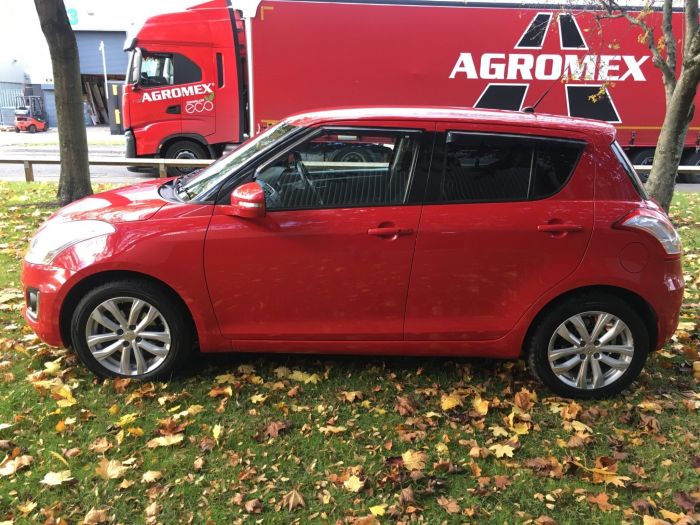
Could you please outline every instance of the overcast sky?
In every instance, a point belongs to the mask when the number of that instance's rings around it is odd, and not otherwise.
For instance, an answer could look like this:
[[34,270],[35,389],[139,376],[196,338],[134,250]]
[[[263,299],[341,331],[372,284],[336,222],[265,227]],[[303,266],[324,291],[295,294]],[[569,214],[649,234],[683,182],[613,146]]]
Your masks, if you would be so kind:
[[[52,76],[50,59],[47,46],[39,25],[38,17],[32,0],[2,0],[0,4],[0,18],[3,22],[0,34],[0,81],[22,81],[22,72],[29,74],[33,83],[44,83],[50,81]],[[145,19],[155,14],[175,11],[203,2],[203,0],[64,0],[75,29],[125,31],[139,27]]]

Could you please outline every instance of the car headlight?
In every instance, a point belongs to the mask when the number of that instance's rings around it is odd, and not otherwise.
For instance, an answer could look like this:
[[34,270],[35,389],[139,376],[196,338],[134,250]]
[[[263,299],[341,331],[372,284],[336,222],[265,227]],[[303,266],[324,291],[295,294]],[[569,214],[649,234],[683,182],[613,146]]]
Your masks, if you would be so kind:
[[76,221],[57,223],[48,223],[37,232],[31,240],[28,252],[25,257],[26,262],[36,264],[50,264],[61,252],[69,247],[86,240],[116,232],[115,228],[109,223],[98,220],[81,220]]

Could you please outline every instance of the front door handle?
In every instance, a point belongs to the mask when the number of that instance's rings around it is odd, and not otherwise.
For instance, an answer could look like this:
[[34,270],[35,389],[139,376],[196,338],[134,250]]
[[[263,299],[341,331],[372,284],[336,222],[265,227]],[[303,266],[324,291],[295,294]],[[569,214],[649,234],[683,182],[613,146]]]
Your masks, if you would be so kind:
[[402,235],[409,235],[413,233],[413,228],[401,228],[391,226],[393,227],[384,227],[370,228],[366,231],[369,235],[385,237],[394,237]]
[[538,231],[548,233],[560,233],[579,232],[583,230],[583,226],[581,225],[570,223],[549,223],[547,224],[542,224],[537,227]]
[[166,113],[169,114],[180,114],[181,112],[181,105],[177,104],[178,105],[172,105],[167,107],[166,109]]

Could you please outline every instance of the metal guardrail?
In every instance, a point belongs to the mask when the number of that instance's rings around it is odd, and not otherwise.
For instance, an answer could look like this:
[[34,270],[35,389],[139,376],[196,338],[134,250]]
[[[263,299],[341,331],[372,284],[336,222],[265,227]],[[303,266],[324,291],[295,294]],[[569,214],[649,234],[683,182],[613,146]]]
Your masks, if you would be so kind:
[[[210,159],[154,159],[132,158],[94,157],[90,157],[88,160],[90,166],[103,166],[108,165],[118,166],[153,167],[158,168],[159,177],[167,177],[167,167],[173,166],[178,167],[206,167],[214,161]],[[49,156],[29,159],[17,157],[0,157],[0,164],[22,164],[24,168],[25,178],[27,182],[34,182],[34,165],[60,165],[60,158],[57,156],[47,157]]]
[[[180,167],[205,167],[212,163],[212,159],[192,159],[130,158],[98,157],[90,157],[88,161],[90,166],[100,166],[111,165],[116,166],[153,167],[158,168],[159,177],[167,177],[167,168],[171,166]],[[57,155],[30,159],[17,157],[0,157],[0,164],[22,164],[24,168],[25,180],[30,183],[34,181],[33,165],[60,165],[60,159]],[[700,173],[700,166],[679,166],[678,173]],[[647,172],[651,170],[651,165],[634,165],[635,171]],[[385,166],[385,163],[372,163],[378,165]]]

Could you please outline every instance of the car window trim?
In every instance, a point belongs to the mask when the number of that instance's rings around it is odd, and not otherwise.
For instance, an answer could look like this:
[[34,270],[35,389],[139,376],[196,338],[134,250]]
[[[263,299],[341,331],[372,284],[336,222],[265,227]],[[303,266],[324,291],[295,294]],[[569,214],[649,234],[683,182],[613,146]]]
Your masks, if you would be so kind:
[[[435,144],[423,205],[452,205],[502,203],[527,202],[541,201],[552,197],[561,192],[568,184],[578,168],[585,149],[590,145],[589,141],[583,138],[573,138],[557,136],[537,135],[514,133],[482,132],[474,130],[447,129],[435,133]],[[550,194],[535,198],[530,196],[530,187],[528,187],[528,193],[525,199],[491,199],[460,201],[444,201],[439,199],[440,189],[445,176],[447,149],[452,134],[461,135],[468,135],[491,136],[501,138],[512,138],[533,141],[551,141],[567,143],[582,146],[574,163],[573,167],[565,180],[558,190]],[[532,183],[532,166],[531,168],[528,186]]]
[[318,206],[299,208],[277,208],[273,210],[267,210],[268,213],[298,211],[342,209],[353,209],[367,207],[375,208],[382,207],[393,207],[417,205],[422,205],[422,198],[417,202],[413,202],[414,192],[413,186],[416,181],[416,174],[424,145],[421,139],[432,133],[424,129],[412,128],[364,127],[340,126],[331,125],[314,128],[315,132],[306,134],[298,140],[277,151],[266,160],[253,169],[249,176],[254,182],[259,172],[266,168],[299,145],[327,131],[368,133],[376,132],[380,133],[405,134],[412,134],[418,137],[416,148],[416,153],[412,162],[410,179],[405,195],[405,202],[401,203],[365,204],[356,205]]

